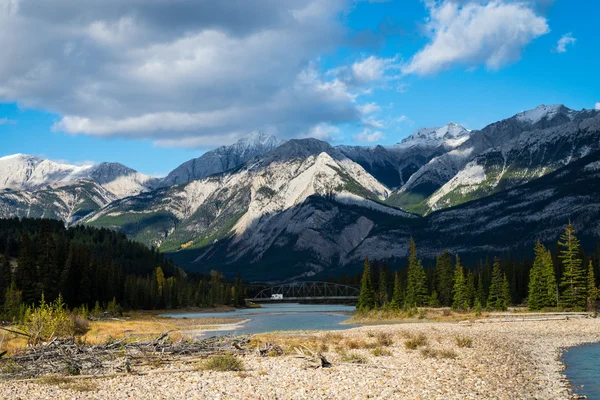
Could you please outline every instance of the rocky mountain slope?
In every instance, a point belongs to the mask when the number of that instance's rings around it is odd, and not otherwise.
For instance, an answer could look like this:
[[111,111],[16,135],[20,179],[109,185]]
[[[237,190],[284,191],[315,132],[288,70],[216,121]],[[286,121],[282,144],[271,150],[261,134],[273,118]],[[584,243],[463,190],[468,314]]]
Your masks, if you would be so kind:
[[471,132],[468,139],[454,149],[432,159],[413,174],[407,182],[389,198],[389,203],[420,213],[424,213],[476,199],[502,189],[512,187],[543,175],[584,155],[597,148],[599,133],[596,119],[598,112],[593,110],[573,111],[561,105],[541,106],[487,126],[483,130]]
[[260,132],[254,132],[230,146],[222,146],[216,149],[207,152],[200,157],[186,162],[178,167],[170,173],[160,183],[160,187],[169,187],[176,184],[184,184],[194,180],[202,179],[208,176],[226,171],[237,167],[245,163],[274,149],[283,143],[283,141],[273,136]]
[[425,165],[433,158],[454,149],[468,139],[470,131],[459,125],[451,123],[441,128],[424,128],[417,131],[394,146],[377,146],[373,147],[357,146],[338,146],[337,149],[364,168],[377,179],[391,189],[399,188],[403,186],[415,172]]

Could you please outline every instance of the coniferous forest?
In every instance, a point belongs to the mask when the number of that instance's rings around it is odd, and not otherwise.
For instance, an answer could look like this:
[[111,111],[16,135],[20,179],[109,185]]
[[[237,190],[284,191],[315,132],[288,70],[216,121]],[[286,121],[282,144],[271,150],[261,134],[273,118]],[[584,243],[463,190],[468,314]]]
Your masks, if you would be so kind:
[[[361,292],[357,306],[362,312],[377,309],[410,309],[416,307],[451,307],[457,311],[505,310],[512,305],[527,305],[530,310],[558,309],[579,311],[595,309],[599,290],[598,285],[600,250],[587,255],[580,246],[573,226],[569,222],[552,251],[538,241],[535,245],[533,258],[525,257],[518,258],[508,253],[501,257],[488,258],[466,267],[457,256],[447,252],[437,255],[435,264],[425,268],[417,255],[417,244],[411,239],[408,244],[409,256],[407,266],[394,272],[388,263],[365,260],[363,272],[360,276]],[[342,278],[340,282],[353,283],[353,278]]]
[[78,226],[66,229],[61,221],[33,219],[0,219],[0,293],[0,312],[4,318],[10,320],[18,314],[20,305],[38,304],[42,297],[48,302],[55,300],[60,294],[68,307],[93,307],[96,303],[103,305],[114,302],[131,309],[181,308],[190,306],[209,307],[220,305],[239,305],[244,303],[244,291],[240,277],[234,283],[225,281],[217,271],[208,276],[191,275],[180,269],[156,250],[128,239],[125,235],[110,230]]

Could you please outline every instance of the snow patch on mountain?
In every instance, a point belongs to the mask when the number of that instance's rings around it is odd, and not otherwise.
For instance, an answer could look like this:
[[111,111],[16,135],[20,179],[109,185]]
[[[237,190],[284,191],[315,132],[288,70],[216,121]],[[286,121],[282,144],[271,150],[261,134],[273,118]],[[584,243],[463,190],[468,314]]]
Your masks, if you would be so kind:
[[438,146],[445,143],[448,147],[453,148],[461,144],[466,140],[467,140],[471,131],[457,124],[451,122],[443,127],[425,128],[421,128],[394,146],[401,148],[420,146]]
[[537,123],[543,119],[552,120],[562,110],[567,110],[566,115],[572,120],[574,116],[574,112],[572,110],[568,110],[565,106],[560,104],[554,105],[541,105],[532,110],[525,111],[520,113],[515,116],[519,121],[528,123],[533,124]]

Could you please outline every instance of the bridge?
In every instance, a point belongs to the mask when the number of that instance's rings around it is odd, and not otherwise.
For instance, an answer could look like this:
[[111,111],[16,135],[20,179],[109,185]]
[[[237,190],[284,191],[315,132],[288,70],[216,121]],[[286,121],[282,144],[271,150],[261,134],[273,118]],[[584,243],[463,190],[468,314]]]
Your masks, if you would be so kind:
[[274,286],[265,289],[261,291],[253,298],[246,300],[254,302],[292,302],[305,301],[310,302],[319,301],[357,301],[360,291],[359,289],[351,286],[326,282],[293,282],[291,283]]

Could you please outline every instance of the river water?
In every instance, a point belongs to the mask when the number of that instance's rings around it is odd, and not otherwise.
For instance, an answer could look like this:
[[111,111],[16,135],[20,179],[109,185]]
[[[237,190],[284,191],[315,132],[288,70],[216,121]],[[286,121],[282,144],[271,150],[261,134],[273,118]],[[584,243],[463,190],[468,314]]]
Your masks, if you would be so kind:
[[585,395],[589,399],[600,399],[600,343],[595,344],[583,345],[566,350],[563,355],[563,361],[567,367],[565,373],[569,380],[573,385],[574,392],[580,395]]
[[202,336],[206,337],[229,334],[253,334],[276,331],[315,330],[339,330],[352,328],[357,325],[339,324],[348,319],[355,310],[355,306],[319,304],[300,304],[284,303],[282,304],[263,304],[263,308],[240,309],[232,312],[210,313],[183,313],[165,314],[165,316],[176,318],[236,318],[249,319],[246,323],[236,326],[235,330],[217,331],[205,331]]

